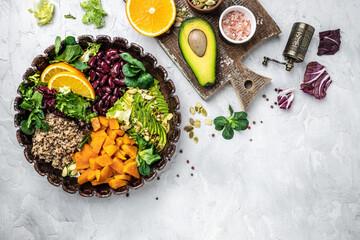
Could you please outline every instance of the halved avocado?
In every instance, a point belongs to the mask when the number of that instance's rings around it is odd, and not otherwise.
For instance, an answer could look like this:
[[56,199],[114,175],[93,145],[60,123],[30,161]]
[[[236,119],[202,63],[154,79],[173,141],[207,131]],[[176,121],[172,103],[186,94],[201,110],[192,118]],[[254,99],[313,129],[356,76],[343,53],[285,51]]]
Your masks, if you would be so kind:
[[213,30],[207,21],[201,18],[197,17],[193,17],[187,19],[183,21],[180,27],[179,34],[179,46],[184,58],[191,68],[195,75],[198,81],[201,86],[209,86],[215,83],[216,77],[216,39],[215,34]]

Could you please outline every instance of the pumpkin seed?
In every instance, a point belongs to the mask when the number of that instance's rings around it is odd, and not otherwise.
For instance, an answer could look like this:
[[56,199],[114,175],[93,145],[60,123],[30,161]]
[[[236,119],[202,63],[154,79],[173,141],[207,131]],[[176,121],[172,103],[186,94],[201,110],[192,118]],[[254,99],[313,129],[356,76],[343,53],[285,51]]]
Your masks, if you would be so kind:
[[63,171],[62,172],[62,176],[65,177],[66,177],[68,172],[67,167],[64,167]]
[[194,127],[199,128],[200,128],[201,124],[202,123],[198,120],[196,120],[194,124]]
[[76,164],[75,163],[73,164],[68,167],[68,171],[72,171],[76,169]]
[[207,118],[207,119],[204,120],[204,121],[206,125],[210,125],[211,127],[212,123],[212,119]]
[[188,126],[190,125],[186,126],[185,125],[184,130],[187,132],[189,132],[193,130],[194,129],[193,126]]
[[198,143],[198,137],[194,137],[194,142],[197,143]]
[[193,118],[190,118],[189,121],[191,125],[194,125],[195,122]]
[[201,112],[203,116],[207,116],[207,111],[203,108],[202,107]]
[[195,109],[192,107],[190,107],[190,113],[193,115],[195,115]]
[[138,90],[134,88],[127,91],[129,94],[135,94],[137,91]]
[[175,22],[174,25],[176,27],[180,27],[181,26],[181,22]]
[[202,104],[198,102],[197,102],[195,106],[198,106],[196,107],[201,108],[202,106]]
[[194,135],[194,132],[192,131],[190,131],[189,136],[190,139],[192,139]]
[[78,173],[77,169],[76,169],[72,171],[71,171],[70,175],[72,176]]
[[209,0],[204,3],[208,6],[212,6],[215,5],[216,2],[212,0]]

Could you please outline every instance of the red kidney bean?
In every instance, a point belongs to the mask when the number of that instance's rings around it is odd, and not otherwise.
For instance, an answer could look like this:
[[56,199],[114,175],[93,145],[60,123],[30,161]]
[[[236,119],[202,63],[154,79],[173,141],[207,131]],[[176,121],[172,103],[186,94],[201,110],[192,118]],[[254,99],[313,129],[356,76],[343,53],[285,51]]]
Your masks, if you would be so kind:
[[110,88],[114,88],[115,86],[113,79],[114,78],[110,76],[108,79],[108,84]]
[[111,55],[110,60],[113,62],[117,60],[120,59],[120,56],[117,54],[112,56]]
[[111,62],[110,58],[106,57],[105,56],[104,61],[108,66],[111,66]]
[[99,112],[101,112],[103,107],[103,102],[104,104],[103,99],[102,101],[101,99],[97,102],[96,107]]
[[100,80],[104,75],[105,77],[105,74],[98,72],[96,72],[96,78],[97,76]]
[[116,62],[110,70],[111,75],[114,77],[118,76],[120,72],[120,64],[118,61],[117,64]]
[[91,82],[95,81],[96,73],[92,68],[89,72],[90,78],[90,82]]
[[102,91],[107,93],[111,93],[111,88],[107,86],[103,86],[101,89]]
[[[108,73],[101,67],[96,67],[95,71],[98,72],[105,74]],[[101,63],[103,63],[102,61]]]
[[91,58],[88,63],[88,64],[90,67],[94,67],[95,65],[96,60],[96,56],[95,56],[91,57]]
[[113,55],[118,54],[118,51],[115,49],[108,49],[106,52],[106,56],[109,57]]
[[110,68],[104,61],[100,63],[100,66],[106,73],[110,71]]
[[120,77],[123,79],[125,79],[125,76],[122,70],[120,70]]
[[114,87],[116,88],[113,90],[113,96],[117,96],[119,92],[119,88],[118,87]]
[[108,75],[104,75],[101,79],[100,84],[100,86],[102,86],[106,83],[108,79]]
[[95,91],[96,95],[100,97],[100,98],[104,95],[101,89],[99,88],[98,87]]
[[119,91],[122,90],[126,90],[127,87],[125,86],[121,86],[120,88],[119,86]]
[[105,107],[108,107],[110,103],[109,99],[108,101],[107,99],[104,104]]
[[124,86],[125,84],[125,80],[123,79],[118,78],[114,78],[114,80],[113,80],[116,85],[120,86]]
[[92,83],[93,88],[95,89],[99,86],[100,82],[100,80],[96,80],[96,81]]
[[122,70],[122,67],[127,63],[125,61],[121,60],[120,65]]
[[116,96],[112,96],[110,99],[110,106],[112,107],[116,101],[117,99],[117,97]]
[[105,56],[105,52],[103,51],[99,51],[96,56],[98,60],[104,57]]

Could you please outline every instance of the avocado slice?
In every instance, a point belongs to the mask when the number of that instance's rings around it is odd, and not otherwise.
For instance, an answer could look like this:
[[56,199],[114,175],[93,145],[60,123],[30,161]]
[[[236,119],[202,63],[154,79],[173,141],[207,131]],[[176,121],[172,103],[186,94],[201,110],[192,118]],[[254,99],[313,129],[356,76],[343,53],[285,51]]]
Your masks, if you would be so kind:
[[214,84],[216,79],[216,39],[215,34],[213,30],[207,21],[201,18],[197,17],[192,17],[183,21],[180,27],[179,34],[179,46],[184,58],[191,68],[201,86],[210,86]]

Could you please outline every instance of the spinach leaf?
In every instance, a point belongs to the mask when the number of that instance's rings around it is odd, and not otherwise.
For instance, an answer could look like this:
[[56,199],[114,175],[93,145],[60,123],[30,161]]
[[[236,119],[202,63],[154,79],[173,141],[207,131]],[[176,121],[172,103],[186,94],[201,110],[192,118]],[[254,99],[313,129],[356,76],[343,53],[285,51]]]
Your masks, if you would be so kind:
[[142,161],[138,167],[139,173],[144,176],[145,176],[149,175],[151,170],[149,165],[147,164],[143,161]]
[[136,77],[125,77],[125,84],[129,87],[130,87],[134,88],[138,86],[138,82]]
[[146,72],[146,70],[142,62],[133,57],[128,53],[127,52],[125,53],[121,53],[120,56],[123,60],[130,64],[135,66],[145,72]]
[[134,66],[128,63],[127,63],[123,66],[122,70],[125,76],[128,77],[133,77],[137,75],[138,75],[138,74],[141,69],[135,66],[136,67],[131,67]]
[[139,76],[138,80],[138,84],[139,88],[146,89],[150,88],[154,83],[154,79],[151,74],[144,72]]
[[231,106],[229,104],[230,117],[226,118],[222,116],[216,117],[214,120],[215,129],[219,131],[223,131],[222,134],[223,138],[228,140],[233,138],[234,134],[234,130],[237,131],[245,130],[248,126],[250,122],[246,119],[247,115],[245,112],[234,112]]
[[65,46],[70,45],[77,45],[75,38],[76,37],[71,36],[67,36],[64,41],[64,44]]
[[20,127],[21,125],[21,130],[24,134],[29,135],[30,135],[34,134],[35,130],[34,130],[33,126],[28,127],[28,122],[27,120],[23,120],[22,122],[21,120]]

